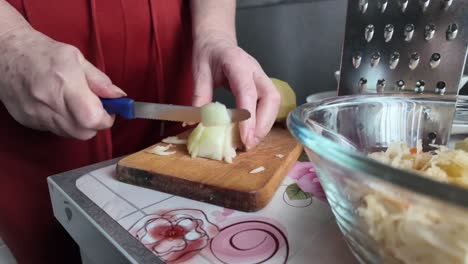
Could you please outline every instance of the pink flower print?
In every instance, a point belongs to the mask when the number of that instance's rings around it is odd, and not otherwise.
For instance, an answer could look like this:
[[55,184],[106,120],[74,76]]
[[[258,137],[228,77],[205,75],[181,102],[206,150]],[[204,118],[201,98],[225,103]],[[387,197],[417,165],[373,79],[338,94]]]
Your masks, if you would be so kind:
[[314,168],[310,162],[304,162],[296,161],[296,162],[290,170],[288,174],[289,177],[295,180],[297,180],[307,173],[315,173],[315,169]]
[[285,228],[275,221],[275,220],[258,216],[253,217],[246,215],[229,219],[221,229],[219,234],[210,242],[210,246],[211,252],[214,258],[210,263],[231,263],[235,264],[240,263],[286,263],[289,257],[290,249],[288,238]]
[[234,212],[234,210],[226,208],[223,208],[223,211],[214,211],[210,214],[213,215],[215,218],[215,222],[218,223],[222,222],[226,220],[228,216],[232,215]]
[[313,167],[312,163],[308,162],[303,162],[297,161],[289,172],[289,177],[295,180],[297,184],[303,192],[306,192],[311,194],[315,197],[323,201],[327,202],[325,193],[322,187],[314,167]]
[[219,233],[219,228],[208,220],[206,216],[202,211],[194,209],[183,209],[179,210],[175,210],[160,214],[154,214],[146,216],[139,220],[129,231],[148,248],[154,252],[160,258],[169,263],[187,260],[209,245],[209,241]]

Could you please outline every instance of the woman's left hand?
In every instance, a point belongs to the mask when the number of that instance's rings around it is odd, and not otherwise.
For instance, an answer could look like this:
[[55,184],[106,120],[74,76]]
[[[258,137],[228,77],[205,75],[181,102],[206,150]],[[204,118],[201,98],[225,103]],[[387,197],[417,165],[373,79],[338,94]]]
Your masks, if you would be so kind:
[[229,37],[221,34],[212,34],[195,43],[194,48],[193,73],[195,84],[193,103],[194,106],[200,106],[212,102],[213,94],[213,89],[222,86],[228,87],[235,97],[237,108],[247,109],[252,116],[247,120],[239,123],[241,139],[247,150],[251,149],[257,145],[268,133],[271,129],[275,121],[279,109],[280,101],[280,95],[272,81],[265,73],[260,65],[256,60],[237,45],[236,41]]

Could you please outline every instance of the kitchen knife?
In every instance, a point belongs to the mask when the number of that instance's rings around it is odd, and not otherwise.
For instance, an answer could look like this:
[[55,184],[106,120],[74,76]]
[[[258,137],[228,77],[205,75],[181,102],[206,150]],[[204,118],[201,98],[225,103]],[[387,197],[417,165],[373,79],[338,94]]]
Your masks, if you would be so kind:
[[[103,104],[104,109],[110,114],[115,114],[127,119],[132,119],[139,118],[159,120],[172,121],[191,123],[197,123],[201,122],[201,107],[186,106],[154,103],[136,102],[133,99],[124,97],[126,98],[106,99],[100,99]],[[227,109],[232,122],[239,122],[250,118],[250,114],[247,110],[241,109]]]

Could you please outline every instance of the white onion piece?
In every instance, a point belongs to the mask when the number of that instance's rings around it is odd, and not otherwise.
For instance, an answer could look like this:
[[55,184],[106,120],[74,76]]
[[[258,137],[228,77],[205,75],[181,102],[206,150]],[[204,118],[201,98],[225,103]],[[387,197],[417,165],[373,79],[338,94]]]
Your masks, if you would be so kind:
[[248,173],[253,174],[261,172],[265,170],[266,169],[262,166],[261,166],[257,168],[256,168]]
[[188,138],[187,145],[187,149],[192,158],[200,157],[215,160],[223,160],[227,163],[232,163],[233,158],[236,157],[236,149],[242,145],[240,138],[238,124],[236,123],[231,123],[226,107],[222,104],[215,102],[206,105],[202,107],[202,122],[193,130]]
[[225,105],[218,102],[213,102],[215,103],[211,103],[204,105],[201,109],[201,122],[205,127],[216,126],[223,126],[228,125],[231,123],[231,119],[227,111],[227,109]]
[[153,153],[161,156],[167,156],[172,155],[176,153],[176,151],[164,152],[165,151],[161,152]]
[[171,155],[176,153],[176,151],[166,151],[173,145],[171,144],[164,146],[157,146],[147,151],[148,153],[155,154],[163,156],[166,156]]
[[285,156],[282,154],[276,154],[275,157],[279,158],[283,158]]
[[181,139],[176,136],[170,136],[172,137],[168,137],[162,140],[162,142],[170,144],[176,144],[174,145],[181,144],[187,144],[187,140],[185,139]]

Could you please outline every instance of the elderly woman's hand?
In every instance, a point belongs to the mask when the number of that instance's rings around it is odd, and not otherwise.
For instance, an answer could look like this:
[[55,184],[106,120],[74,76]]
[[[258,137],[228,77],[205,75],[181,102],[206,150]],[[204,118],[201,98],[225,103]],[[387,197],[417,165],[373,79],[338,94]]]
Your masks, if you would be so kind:
[[85,140],[94,136],[98,130],[106,129],[113,125],[114,119],[102,107],[99,97],[112,98],[124,96],[124,92],[111,83],[110,79],[85,59],[78,49],[72,46],[55,41],[28,26],[7,32],[0,37],[0,99],[14,119],[23,125],[38,130],[50,131],[58,135]]
[[257,61],[238,46],[237,43],[228,36],[224,36],[221,34],[211,34],[200,40],[195,42],[194,51],[193,74],[194,74],[195,86],[193,105],[200,106],[212,101],[213,93],[213,88],[225,85],[230,89],[236,99],[236,104],[238,108],[247,109],[251,114],[251,118],[240,123],[240,132],[241,138],[247,150],[253,148],[265,137],[272,127],[279,109],[280,101],[280,96],[276,88],[271,80],[265,73]]

